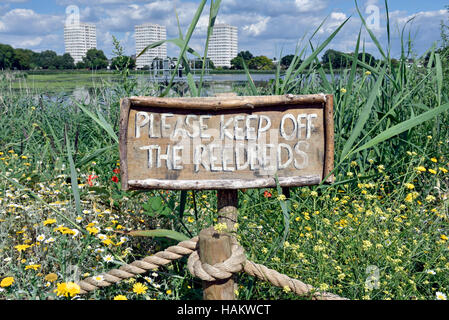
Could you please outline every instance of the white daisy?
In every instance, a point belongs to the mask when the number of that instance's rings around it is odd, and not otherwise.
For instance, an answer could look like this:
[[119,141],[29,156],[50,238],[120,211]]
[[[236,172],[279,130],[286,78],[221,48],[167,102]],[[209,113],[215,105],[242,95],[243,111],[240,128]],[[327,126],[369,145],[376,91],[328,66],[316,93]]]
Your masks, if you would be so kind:
[[431,275],[435,275],[437,273],[433,270],[427,270],[424,272]]
[[107,255],[103,257],[103,260],[108,263],[114,262],[114,257],[111,255]]
[[104,277],[101,275],[96,275],[98,276],[94,276],[93,278],[96,282],[100,282],[104,280]]
[[42,234],[38,236],[37,236],[36,240],[40,242],[44,241],[45,240],[45,236],[46,235]]
[[103,234],[99,234],[97,235],[98,239],[102,240],[106,240],[107,238],[107,236]]
[[51,237],[46,240],[45,241],[46,244],[51,243],[57,241],[52,237]]
[[436,299],[439,300],[447,300],[447,298],[446,294],[445,294],[441,292],[436,292]]

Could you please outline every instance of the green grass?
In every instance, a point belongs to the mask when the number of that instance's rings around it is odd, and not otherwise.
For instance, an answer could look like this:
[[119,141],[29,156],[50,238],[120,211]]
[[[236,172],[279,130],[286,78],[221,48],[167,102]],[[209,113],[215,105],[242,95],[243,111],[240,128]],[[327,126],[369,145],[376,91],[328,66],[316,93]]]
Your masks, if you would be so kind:
[[[255,190],[239,191],[238,237],[249,259],[321,289],[352,299],[409,299],[434,300],[438,291],[449,295],[449,227],[448,223],[449,187],[449,133],[447,57],[431,53],[431,64],[419,67],[420,60],[407,68],[405,54],[396,69],[386,53],[386,64],[371,67],[355,59],[337,78],[332,71],[330,81],[323,76],[325,72],[315,58],[327,46],[321,45],[308,57],[304,57],[305,50],[298,50],[296,60],[283,79],[277,78],[265,87],[246,86],[234,88],[239,95],[306,94],[324,92],[334,94],[336,184],[292,189],[290,199],[284,201],[277,190]],[[124,192],[114,180],[120,167],[117,141],[120,98],[133,95],[191,95],[198,92],[197,83],[190,83],[190,91],[180,93],[177,88],[160,88],[154,84],[138,85],[124,73],[115,81],[103,82],[86,103],[74,102],[62,93],[49,96],[44,88],[11,90],[9,80],[0,81],[0,281],[12,276],[15,281],[0,292],[0,299],[68,299],[55,296],[57,284],[101,273],[164,249],[177,241],[164,237],[123,237],[116,231],[163,229],[173,230],[190,237],[217,222],[216,192],[178,192],[170,191]],[[129,299],[202,299],[202,286],[200,281],[191,277],[186,269],[186,258],[169,266],[93,293],[85,298],[109,299],[123,294]],[[299,299],[292,294],[244,275],[238,275],[238,299]],[[137,282],[145,284],[148,288],[144,296],[133,293],[133,285]],[[379,273],[378,283],[370,281],[370,269]],[[177,42],[187,51],[188,42]],[[49,274],[58,276],[56,281],[49,281]],[[52,75],[56,80],[67,75]],[[92,81],[91,75],[86,75],[85,81]],[[115,262],[106,262],[110,254]]]

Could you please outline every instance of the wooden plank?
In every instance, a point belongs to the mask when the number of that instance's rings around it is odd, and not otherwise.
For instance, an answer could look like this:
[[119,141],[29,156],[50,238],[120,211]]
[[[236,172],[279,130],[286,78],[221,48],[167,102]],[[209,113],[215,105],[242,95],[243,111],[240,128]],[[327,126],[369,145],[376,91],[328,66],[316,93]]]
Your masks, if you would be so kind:
[[262,107],[289,105],[307,105],[322,104],[326,103],[326,95],[322,94],[310,95],[289,95],[275,96],[264,96],[228,97],[182,98],[169,98],[147,97],[131,97],[130,100],[134,106],[147,107],[175,108],[193,110],[204,110],[209,111],[214,110],[237,109],[250,109]]
[[[283,96],[191,98],[169,98],[135,97],[122,100],[120,127],[120,148],[122,167],[122,186],[124,190],[141,189],[205,190],[209,189],[226,190],[275,187],[276,174],[282,187],[295,187],[319,184],[325,176],[333,170],[333,97],[322,95],[298,96],[288,95]],[[331,176],[327,182],[333,182]]]

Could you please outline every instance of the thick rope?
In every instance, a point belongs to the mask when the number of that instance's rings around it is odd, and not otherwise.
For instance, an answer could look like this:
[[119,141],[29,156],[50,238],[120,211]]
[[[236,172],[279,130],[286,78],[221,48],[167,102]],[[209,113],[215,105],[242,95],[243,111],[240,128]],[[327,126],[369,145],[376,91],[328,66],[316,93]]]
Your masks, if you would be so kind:
[[103,279],[101,282],[94,279],[96,277],[90,277],[83,280],[78,283],[81,289],[80,294],[85,294],[100,288],[107,287],[120,282],[123,280],[135,277],[137,275],[145,273],[151,270],[156,270],[159,266],[164,266],[187,255],[189,255],[195,252],[198,240],[198,236],[189,240],[181,242],[177,245],[169,247],[163,251],[147,257],[141,260],[135,261],[133,263],[124,265],[119,268],[100,275]]
[[261,280],[269,282],[273,285],[284,289],[288,288],[294,293],[300,296],[310,296],[316,300],[348,300],[334,294],[316,291],[315,288],[300,281],[289,277],[276,271],[251,261],[247,260],[243,248],[233,239],[231,257],[223,262],[212,265],[205,263],[201,263],[197,249],[198,241],[198,236],[189,240],[181,242],[177,245],[170,247],[163,251],[156,254],[123,266],[118,269],[112,270],[101,275],[104,280],[98,281],[91,277],[85,279],[78,283],[81,289],[80,294],[85,294],[100,288],[107,287],[117,283],[123,280],[135,277],[135,276],[168,264],[189,254],[188,264],[188,268],[192,275],[204,281],[212,282],[221,279],[229,279],[236,273],[242,271]]
[[318,292],[315,288],[300,281],[289,277],[276,271],[255,263],[246,259],[243,248],[235,242],[233,237],[232,252],[231,257],[221,263],[216,264],[212,266],[206,263],[201,263],[199,256],[197,251],[193,252],[188,259],[188,268],[192,275],[204,281],[212,282],[221,279],[228,279],[232,277],[233,273],[243,271],[249,275],[270,283],[275,286],[285,289],[287,288],[292,292],[300,296],[310,296],[315,300],[348,300],[337,295],[325,292]]

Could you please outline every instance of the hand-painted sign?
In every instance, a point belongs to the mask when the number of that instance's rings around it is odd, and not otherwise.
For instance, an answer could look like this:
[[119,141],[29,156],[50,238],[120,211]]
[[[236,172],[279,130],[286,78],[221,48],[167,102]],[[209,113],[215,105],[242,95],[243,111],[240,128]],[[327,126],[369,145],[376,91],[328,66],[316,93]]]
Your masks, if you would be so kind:
[[333,96],[322,95],[295,96],[291,95],[281,96],[201,98],[170,98],[134,97],[121,100],[120,144],[122,181],[122,189],[162,189],[185,190],[263,188],[276,186],[275,177],[277,176],[281,187],[289,187],[319,184],[333,170]]

